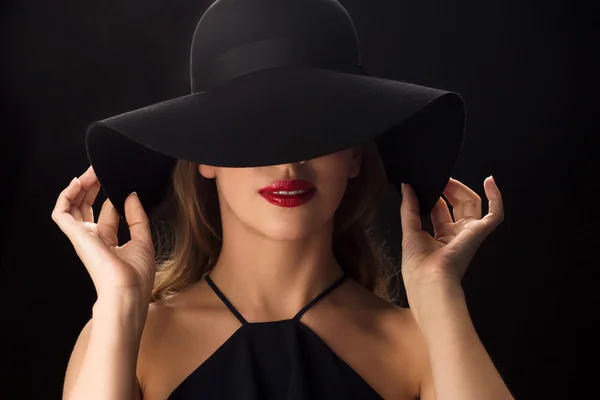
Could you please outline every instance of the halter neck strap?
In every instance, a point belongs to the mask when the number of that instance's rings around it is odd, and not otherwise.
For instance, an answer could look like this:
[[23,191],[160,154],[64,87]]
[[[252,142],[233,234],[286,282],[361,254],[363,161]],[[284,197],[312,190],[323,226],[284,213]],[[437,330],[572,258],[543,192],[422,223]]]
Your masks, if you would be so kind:
[[[343,274],[338,278],[334,282],[302,308],[292,319],[297,321],[312,307],[319,301],[332,292],[344,282],[346,278],[346,274]],[[232,304],[217,286],[208,274],[205,277],[206,282],[225,305],[243,325],[249,324],[249,323]]]

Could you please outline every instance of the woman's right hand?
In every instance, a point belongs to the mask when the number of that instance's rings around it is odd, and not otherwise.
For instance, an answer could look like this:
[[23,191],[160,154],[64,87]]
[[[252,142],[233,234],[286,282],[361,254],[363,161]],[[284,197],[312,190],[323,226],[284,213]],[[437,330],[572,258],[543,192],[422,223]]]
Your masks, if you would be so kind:
[[92,279],[98,295],[98,300],[123,295],[138,299],[142,307],[149,304],[155,273],[155,255],[148,218],[136,194],[130,194],[125,203],[125,218],[128,224],[131,240],[119,247],[117,234],[120,217],[109,199],[104,202],[97,222],[95,222],[92,206],[100,189],[100,184],[91,165],[84,174],[72,180],[68,187],[61,192],[52,213],[52,219],[68,237]]

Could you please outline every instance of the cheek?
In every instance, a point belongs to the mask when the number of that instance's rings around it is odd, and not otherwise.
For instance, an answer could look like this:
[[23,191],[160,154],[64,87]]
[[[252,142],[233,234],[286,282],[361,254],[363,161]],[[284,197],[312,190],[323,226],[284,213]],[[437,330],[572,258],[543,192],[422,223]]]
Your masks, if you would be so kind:
[[241,212],[248,206],[249,201],[252,197],[253,193],[252,180],[249,172],[245,169],[219,169],[216,179],[217,188],[222,210],[222,213],[226,213],[230,210]]
[[316,159],[313,167],[314,173],[319,182],[323,182],[327,187],[344,188],[347,184],[348,179],[355,177],[358,174],[359,168],[358,162],[353,159],[351,153],[347,152],[341,152],[334,155],[324,157],[321,159]]
[[318,202],[318,208],[331,217],[335,212],[341,201],[345,193],[348,179],[345,175],[341,174],[337,176],[326,176],[319,180],[318,186],[319,190],[316,199]]
[[331,181],[334,180],[342,181],[356,176],[360,169],[360,157],[355,156],[356,153],[354,149],[347,149],[324,156],[313,160],[313,167],[317,175]]

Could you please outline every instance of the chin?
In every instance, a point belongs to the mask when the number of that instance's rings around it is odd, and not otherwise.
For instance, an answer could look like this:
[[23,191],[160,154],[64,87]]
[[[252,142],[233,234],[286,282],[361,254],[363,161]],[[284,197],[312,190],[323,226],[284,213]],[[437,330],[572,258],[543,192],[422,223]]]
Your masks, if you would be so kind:
[[287,221],[281,220],[274,221],[270,224],[262,224],[257,230],[270,239],[281,241],[290,241],[301,240],[313,234],[319,227],[315,225],[315,221]]

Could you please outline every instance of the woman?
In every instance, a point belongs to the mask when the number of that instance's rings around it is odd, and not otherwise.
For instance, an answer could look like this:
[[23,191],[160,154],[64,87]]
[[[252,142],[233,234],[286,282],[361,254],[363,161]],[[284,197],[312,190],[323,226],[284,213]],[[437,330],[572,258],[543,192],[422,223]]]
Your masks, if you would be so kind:
[[[73,352],[65,378],[64,399],[336,399],[512,399],[474,330],[459,282],[481,241],[503,220],[502,199],[493,179],[486,179],[483,186],[490,202],[489,213],[482,219],[481,198],[464,184],[448,178],[462,139],[464,113],[460,97],[451,93],[369,77],[360,67],[354,29],[344,9],[333,0],[289,0],[284,7],[276,0],[250,0],[240,3],[220,0],[210,7],[198,25],[192,46],[192,94],[92,124],[86,138],[91,167],[60,194],[51,217],[70,240],[91,276],[98,294],[91,321],[84,327]],[[395,307],[386,292],[386,265],[370,232],[372,212],[388,181],[402,190],[402,275],[411,309]],[[158,215],[159,204],[172,205],[174,213],[167,222],[174,235],[158,247],[168,252],[155,256],[149,216]],[[132,239],[119,247],[116,237],[120,216],[126,219]],[[109,197],[95,222],[92,205],[101,187]],[[421,230],[421,217],[430,213],[435,231],[434,237]],[[238,28],[219,35],[224,25]],[[441,192],[453,206],[452,215]],[[299,22],[310,20],[309,31]]]

